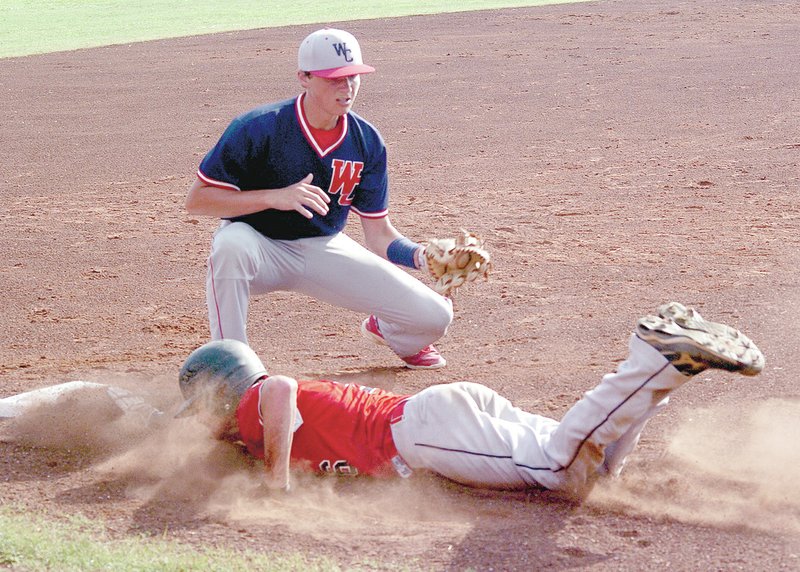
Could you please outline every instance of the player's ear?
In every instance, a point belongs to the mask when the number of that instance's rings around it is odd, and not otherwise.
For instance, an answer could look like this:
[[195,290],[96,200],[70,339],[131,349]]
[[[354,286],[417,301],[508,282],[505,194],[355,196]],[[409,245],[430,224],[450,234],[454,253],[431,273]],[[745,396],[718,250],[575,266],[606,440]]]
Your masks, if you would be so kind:
[[306,71],[298,70],[297,75],[298,80],[303,88],[307,88],[309,84],[311,77],[311,73]]

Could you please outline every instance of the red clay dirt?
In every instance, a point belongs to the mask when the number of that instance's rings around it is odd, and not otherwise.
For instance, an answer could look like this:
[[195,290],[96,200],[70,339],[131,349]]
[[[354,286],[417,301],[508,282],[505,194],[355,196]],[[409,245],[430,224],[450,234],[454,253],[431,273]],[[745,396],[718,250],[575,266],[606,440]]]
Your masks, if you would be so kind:
[[[525,408],[557,417],[625,356],[627,338],[638,316],[673,298],[744,329],[767,354],[767,369],[755,380],[712,372],[676,392],[669,409],[653,421],[620,482],[599,485],[585,503],[576,505],[539,491],[515,495],[466,490],[432,478],[392,482],[302,480],[294,497],[263,499],[253,489],[258,470],[186,420],[156,435],[142,435],[113,421],[94,397],[0,428],[0,500],[51,514],[78,513],[107,522],[112,535],[150,534],[193,544],[308,553],[362,569],[404,565],[420,569],[773,570],[800,568],[800,438],[797,341],[800,331],[798,161],[800,154],[800,4],[765,0],[623,0],[334,24],[355,33],[376,73],[364,79],[356,109],[380,128],[390,151],[393,223],[415,239],[454,234],[461,226],[484,236],[495,259],[492,280],[465,288],[455,300],[456,321],[439,346],[450,366],[431,372],[407,371],[390,352],[360,339],[360,316],[285,292],[256,300],[251,309],[251,343],[272,371],[300,377],[333,376],[409,393],[435,383],[468,379],[486,383]],[[4,305],[0,351],[0,396],[76,379],[113,383],[141,393],[167,411],[179,402],[176,373],[185,355],[207,339],[204,291],[205,257],[215,221],[188,216],[181,207],[200,160],[233,116],[262,102],[296,96],[295,47],[311,26],[238,32],[0,60],[4,239],[0,259]],[[348,230],[360,239],[357,219]]]

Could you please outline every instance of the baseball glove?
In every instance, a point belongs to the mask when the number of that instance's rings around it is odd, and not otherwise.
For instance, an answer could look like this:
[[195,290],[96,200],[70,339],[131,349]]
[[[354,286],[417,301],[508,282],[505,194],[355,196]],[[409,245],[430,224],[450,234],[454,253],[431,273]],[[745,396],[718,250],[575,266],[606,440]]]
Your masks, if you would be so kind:
[[439,294],[449,297],[462,285],[482,277],[487,280],[491,269],[490,254],[484,247],[484,241],[475,234],[462,229],[461,235],[455,238],[437,239],[430,239],[424,242],[424,255],[428,270],[435,281],[433,288]]

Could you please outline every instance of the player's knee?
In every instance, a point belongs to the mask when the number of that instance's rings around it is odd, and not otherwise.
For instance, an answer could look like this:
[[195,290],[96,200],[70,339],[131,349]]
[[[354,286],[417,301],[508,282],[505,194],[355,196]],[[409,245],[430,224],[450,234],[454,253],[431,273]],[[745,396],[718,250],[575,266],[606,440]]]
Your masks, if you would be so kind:
[[421,313],[425,328],[435,334],[439,337],[443,336],[446,332],[453,319],[453,309],[449,299],[438,297],[430,305],[425,311]]

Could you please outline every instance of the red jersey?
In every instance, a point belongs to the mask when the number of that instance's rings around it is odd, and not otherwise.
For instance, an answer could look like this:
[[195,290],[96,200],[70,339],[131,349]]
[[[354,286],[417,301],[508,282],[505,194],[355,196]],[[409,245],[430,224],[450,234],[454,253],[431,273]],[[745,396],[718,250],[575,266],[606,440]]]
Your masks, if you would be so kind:
[[[392,437],[390,425],[393,419],[402,413],[400,405],[408,399],[409,395],[397,395],[380,389],[325,380],[313,381],[298,381],[297,407],[301,423],[294,433],[291,455],[294,464],[301,464],[316,471],[346,475],[387,475],[396,474],[391,459],[397,455]],[[258,458],[264,458],[263,433],[259,403],[261,381],[245,391],[236,412],[240,437],[250,453]]]

